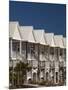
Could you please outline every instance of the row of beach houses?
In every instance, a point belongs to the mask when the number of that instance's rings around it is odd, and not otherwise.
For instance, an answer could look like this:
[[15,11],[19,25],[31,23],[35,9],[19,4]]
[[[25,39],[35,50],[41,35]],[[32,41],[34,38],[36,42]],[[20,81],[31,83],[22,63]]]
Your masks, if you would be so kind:
[[[31,70],[27,72],[25,83],[30,83],[31,80],[37,82],[42,82],[43,80],[47,82],[50,82],[56,85],[56,84],[59,85],[59,83],[63,83],[63,86],[66,82],[66,37],[63,37],[63,35],[55,35],[54,33],[46,32],[46,30],[42,29],[34,29],[33,26],[21,26],[20,27],[19,22],[15,21],[10,21],[9,24],[9,67],[13,66],[14,68],[17,62],[18,63],[20,61],[25,62],[23,63],[27,62],[30,66],[32,66]],[[39,71],[39,75],[38,73]]]

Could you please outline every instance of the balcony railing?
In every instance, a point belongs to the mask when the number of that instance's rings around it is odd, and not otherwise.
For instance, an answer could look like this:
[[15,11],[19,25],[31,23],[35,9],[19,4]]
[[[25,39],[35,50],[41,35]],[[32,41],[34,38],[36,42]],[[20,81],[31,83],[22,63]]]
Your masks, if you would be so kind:
[[32,67],[38,67],[38,61],[36,60],[32,60]]
[[59,60],[61,63],[64,59],[62,56],[59,56]]
[[56,57],[53,55],[49,55],[49,57],[50,61],[54,61]]
[[20,53],[21,52],[12,51],[11,57],[16,59],[20,59],[21,58]]

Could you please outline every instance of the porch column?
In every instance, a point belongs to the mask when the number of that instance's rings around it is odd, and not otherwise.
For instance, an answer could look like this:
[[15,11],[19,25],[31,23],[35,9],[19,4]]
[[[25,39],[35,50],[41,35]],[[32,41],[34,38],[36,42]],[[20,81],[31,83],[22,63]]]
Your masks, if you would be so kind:
[[[59,84],[59,67],[55,66],[55,70],[54,75],[54,82],[55,84]],[[57,62],[55,62],[55,65],[56,65]],[[56,79],[57,77],[57,81],[56,83]]]
[[65,65],[64,53],[64,47],[63,49],[63,57],[62,55],[63,59],[63,72],[62,73],[63,75],[62,80],[64,84],[64,77],[65,73],[64,70],[65,66],[64,63]]
[[[40,71],[40,69],[39,62],[40,64],[39,57],[40,52],[39,48],[39,44],[37,44],[38,48],[38,72]],[[39,72],[38,74],[38,82],[40,79],[40,73]]]
[[[59,84],[59,72],[55,72],[55,80],[55,84]],[[58,73],[58,77],[56,74],[56,73]],[[56,83],[56,79],[57,77],[57,81]]]
[[36,83],[38,81],[37,78],[37,71],[36,74]]
[[[60,52],[60,48],[58,48],[58,59],[59,60]],[[60,75],[59,74],[60,72],[58,70],[58,79],[60,82]],[[59,62],[58,60],[59,66],[58,68],[60,71],[60,60]]]
[[[51,62],[50,61],[50,47],[49,45],[48,52],[48,63],[49,65],[48,70],[49,68],[48,73],[48,81],[50,81],[50,76],[49,73],[50,75],[49,70],[51,69],[50,66]],[[46,76],[46,78],[47,78],[47,77]]]
[[12,38],[10,41],[10,57],[12,57]]
[[[55,58],[57,58],[57,55],[55,55],[56,53],[55,53],[55,47],[54,47],[54,61],[53,64],[54,64],[54,72],[53,72],[53,75],[54,75],[54,84],[56,83],[56,75],[55,75],[55,69],[56,67],[55,67],[55,62],[56,62]],[[56,56],[56,57],[55,57]]]
[[26,61],[27,59],[27,53],[28,55],[27,51],[27,47],[28,49],[27,45],[28,43],[26,41]]
[[54,84],[56,84],[56,72],[54,72]]
[[20,39],[20,56],[21,54],[22,48],[22,44]]
[[57,48],[58,50],[57,62],[56,61],[54,62],[55,66],[54,77],[54,83],[57,84],[56,81],[56,72],[58,72],[58,84],[59,82],[59,78],[60,80],[59,75],[59,65],[58,66],[58,70],[55,69],[57,69],[56,64],[58,61],[58,64],[60,64],[59,60],[60,52],[60,48]]
[[14,61],[12,59],[12,87],[14,87]]
[[63,68],[64,66],[64,60],[65,62],[64,57],[64,48],[63,51]]
[[45,62],[45,66],[44,77],[45,82],[46,80],[46,60]]

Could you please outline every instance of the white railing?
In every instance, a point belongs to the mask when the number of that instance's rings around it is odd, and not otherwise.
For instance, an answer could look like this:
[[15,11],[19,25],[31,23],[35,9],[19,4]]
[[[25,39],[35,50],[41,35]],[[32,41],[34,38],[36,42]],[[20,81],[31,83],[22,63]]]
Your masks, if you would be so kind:
[[49,55],[50,61],[54,61],[55,59],[54,55]]
[[45,64],[45,70],[48,71],[49,71],[50,67],[50,62],[46,61]]
[[46,61],[47,60],[47,56],[44,54],[40,54],[40,61]]
[[27,60],[36,60],[37,58],[35,54],[28,53],[27,56]]
[[40,55],[40,61],[44,60],[43,59],[43,55],[41,53]]
[[12,51],[12,55],[11,53],[12,58],[17,58],[18,56],[18,52],[14,51]]
[[11,57],[15,59],[21,59],[21,57],[20,52],[12,51]]
[[38,61],[34,60],[32,60],[32,66],[34,67],[38,67]]
[[29,52],[27,55],[27,60],[31,60],[31,54]]
[[31,71],[30,71],[28,72],[27,73],[27,80],[29,80],[32,76],[31,75]]
[[62,56],[59,56],[59,61],[62,62],[64,60]]
[[44,77],[44,75],[43,71],[40,71],[40,78]]
[[24,61],[26,58],[26,51],[24,49],[21,54],[21,57]]

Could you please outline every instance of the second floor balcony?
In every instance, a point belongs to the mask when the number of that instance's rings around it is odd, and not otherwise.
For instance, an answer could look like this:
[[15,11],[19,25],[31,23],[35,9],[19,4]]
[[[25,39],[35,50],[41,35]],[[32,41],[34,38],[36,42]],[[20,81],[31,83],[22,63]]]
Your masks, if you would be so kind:
[[33,68],[37,68],[38,66],[38,61],[36,60],[27,60],[27,61],[30,67],[31,66]]

